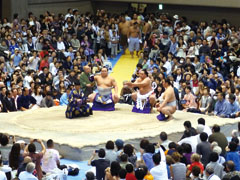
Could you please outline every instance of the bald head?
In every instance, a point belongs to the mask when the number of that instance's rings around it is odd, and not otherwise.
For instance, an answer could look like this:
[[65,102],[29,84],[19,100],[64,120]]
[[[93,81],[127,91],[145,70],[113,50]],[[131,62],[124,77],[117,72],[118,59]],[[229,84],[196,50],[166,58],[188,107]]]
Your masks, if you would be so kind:
[[84,66],[83,69],[85,73],[90,73],[91,72],[91,68],[87,65],[88,66]]

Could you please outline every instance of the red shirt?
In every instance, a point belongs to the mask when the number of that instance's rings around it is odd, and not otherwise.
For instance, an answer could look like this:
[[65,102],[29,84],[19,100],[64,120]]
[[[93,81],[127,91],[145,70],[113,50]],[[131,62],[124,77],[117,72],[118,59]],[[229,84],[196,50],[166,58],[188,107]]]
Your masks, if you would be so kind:
[[204,166],[199,162],[195,162],[191,164],[189,168],[190,171],[192,171],[192,169],[194,166],[198,166],[201,170],[201,172],[202,174],[204,170]]
[[134,174],[132,173],[127,173],[126,176],[126,180],[137,180]]
[[40,72],[43,68],[44,67],[49,67],[49,65],[48,60],[42,60],[40,63],[39,71],[40,69]]

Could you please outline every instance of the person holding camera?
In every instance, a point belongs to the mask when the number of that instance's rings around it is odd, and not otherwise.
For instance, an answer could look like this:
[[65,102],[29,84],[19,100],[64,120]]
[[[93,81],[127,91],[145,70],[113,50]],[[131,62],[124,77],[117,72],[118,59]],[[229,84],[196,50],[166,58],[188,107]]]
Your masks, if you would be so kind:
[[[96,179],[99,180],[103,180],[105,177],[105,169],[109,167],[110,167],[110,161],[106,159],[105,158],[105,154],[106,154],[104,149],[98,149],[100,150],[95,150],[92,155],[88,162],[88,165],[95,166],[96,168]],[[98,159],[94,160],[96,156],[97,152],[98,154],[99,159],[98,157]]]
[[[43,176],[42,170],[41,167],[41,163],[44,153],[45,155],[46,150],[45,146],[42,141],[43,140],[37,139],[31,139],[29,144],[25,147],[23,156],[25,157],[27,156],[31,157],[33,163],[35,163],[36,167],[36,171],[38,179],[41,180]],[[43,150],[38,153],[36,151],[36,147],[34,143],[36,143],[36,142],[40,144],[42,149]]]

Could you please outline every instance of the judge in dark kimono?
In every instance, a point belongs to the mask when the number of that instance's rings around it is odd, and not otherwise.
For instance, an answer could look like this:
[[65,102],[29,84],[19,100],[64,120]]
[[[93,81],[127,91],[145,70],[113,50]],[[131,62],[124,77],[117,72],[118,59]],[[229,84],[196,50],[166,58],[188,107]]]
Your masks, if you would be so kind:
[[66,118],[73,119],[71,118],[81,117],[85,117],[91,115],[92,115],[92,110],[90,106],[90,105],[87,104],[87,99],[88,98],[84,97],[83,91],[80,88],[80,82],[76,82],[75,84],[75,88],[73,89],[69,95],[68,99],[69,103],[67,107],[66,113]]

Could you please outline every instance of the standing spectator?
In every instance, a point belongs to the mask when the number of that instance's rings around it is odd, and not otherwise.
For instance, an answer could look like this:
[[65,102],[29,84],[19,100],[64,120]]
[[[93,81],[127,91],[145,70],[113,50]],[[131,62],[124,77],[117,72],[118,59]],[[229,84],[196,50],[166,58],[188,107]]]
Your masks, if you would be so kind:
[[96,178],[97,180],[101,180],[105,178],[105,169],[109,167],[110,165],[110,161],[106,159],[105,158],[105,150],[103,149],[99,149],[98,154],[99,159],[95,160],[94,159],[96,155],[96,151],[94,151],[91,157],[88,162],[88,165],[95,166],[96,168]]

